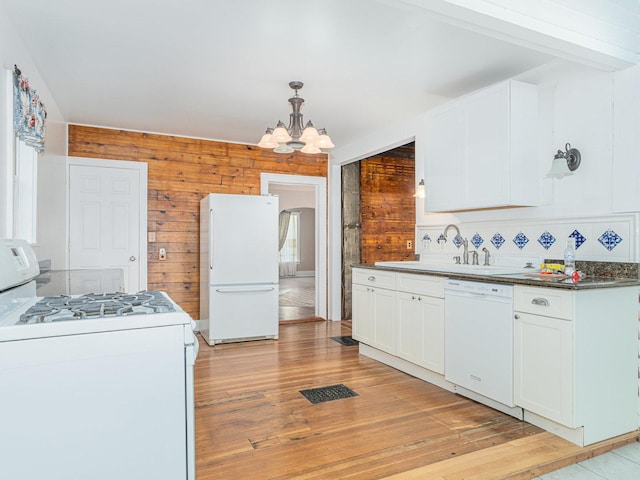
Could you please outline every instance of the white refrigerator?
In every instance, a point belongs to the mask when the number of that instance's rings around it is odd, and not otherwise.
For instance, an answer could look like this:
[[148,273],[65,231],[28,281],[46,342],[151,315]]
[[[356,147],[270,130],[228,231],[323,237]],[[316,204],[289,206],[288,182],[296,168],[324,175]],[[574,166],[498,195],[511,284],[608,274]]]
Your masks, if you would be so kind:
[[236,195],[232,194],[210,194],[201,200],[200,219],[200,331],[209,345],[228,342],[278,338],[278,299],[279,289],[278,248],[279,244],[278,231],[279,204],[277,196]]

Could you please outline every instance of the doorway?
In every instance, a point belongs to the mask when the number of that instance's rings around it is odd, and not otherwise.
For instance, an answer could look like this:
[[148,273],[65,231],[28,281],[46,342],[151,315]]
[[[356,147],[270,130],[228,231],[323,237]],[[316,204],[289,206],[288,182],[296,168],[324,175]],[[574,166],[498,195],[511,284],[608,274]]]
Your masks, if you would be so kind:
[[341,314],[343,319],[350,319],[352,306],[351,277],[351,266],[358,263],[372,264],[378,261],[391,261],[414,260],[415,256],[414,240],[415,232],[415,141],[343,166],[341,175],[342,185],[342,291]]
[[[286,320],[292,320],[291,315],[301,318],[317,317],[326,318],[327,265],[326,260],[326,178],[320,177],[262,173],[261,178],[261,194],[277,194],[280,198],[280,211],[285,210],[294,215],[297,226],[297,232],[293,232],[296,236],[294,243],[300,248],[296,251],[287,253],[295,257],[281,260],[281,291],[286,294],[282,300],[289,311]],[[295,266],[289,265],[282,268],[283,261],[294,262]]]

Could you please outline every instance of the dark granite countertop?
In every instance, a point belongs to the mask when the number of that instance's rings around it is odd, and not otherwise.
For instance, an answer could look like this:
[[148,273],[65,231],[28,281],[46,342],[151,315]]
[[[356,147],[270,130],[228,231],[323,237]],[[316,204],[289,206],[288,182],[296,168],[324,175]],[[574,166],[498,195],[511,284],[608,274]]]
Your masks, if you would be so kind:
[[510,274],[476,274],[412,269],[395,267],[391,267],[369,264],[356,264],[352,268],[363,268],[416,274],[429,275],[462,280],[488,282],[515,285],[524,285],[575,290],[583,290],[601,288],[614,288],[640,285],[640,279],[614,276],[592,275],[588,275],[576,282],[568,279],[528,277],[522,273]]

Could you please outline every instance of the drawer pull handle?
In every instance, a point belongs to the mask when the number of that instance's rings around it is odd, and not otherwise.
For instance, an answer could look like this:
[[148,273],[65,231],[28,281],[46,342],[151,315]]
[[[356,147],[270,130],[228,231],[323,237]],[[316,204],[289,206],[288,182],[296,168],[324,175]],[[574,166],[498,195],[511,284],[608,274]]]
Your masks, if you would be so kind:
[[544,306],[549,306],[549,303],[547,299],[539,297],[532,299],[531,303],[535,305]]
[[375,282],[376,278],[375,276],[370,276],[369,275],[368,280],[373,282],[374,280]]

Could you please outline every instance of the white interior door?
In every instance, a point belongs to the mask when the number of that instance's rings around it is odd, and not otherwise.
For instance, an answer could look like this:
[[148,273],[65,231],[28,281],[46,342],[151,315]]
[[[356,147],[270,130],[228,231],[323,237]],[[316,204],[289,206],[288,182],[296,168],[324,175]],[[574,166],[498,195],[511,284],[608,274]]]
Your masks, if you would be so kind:
[[146,164],[135,162],[105,161],[75,162],[69,163],[69,269],[93,269],[116,268],[122,269],[124,273],[124,290],[130,292],[135,292],[146,288],[146,205]]

